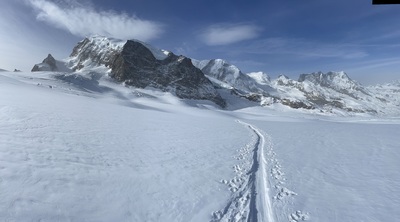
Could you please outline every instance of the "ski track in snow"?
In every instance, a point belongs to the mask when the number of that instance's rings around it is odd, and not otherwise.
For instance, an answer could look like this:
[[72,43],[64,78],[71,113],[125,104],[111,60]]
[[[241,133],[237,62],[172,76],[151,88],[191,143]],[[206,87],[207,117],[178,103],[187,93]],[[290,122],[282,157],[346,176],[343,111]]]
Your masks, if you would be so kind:
[[252,142],[238,151],[239,153],[236,159],[245,161],[240,165],[235,165],[234,169],[237,175],[231,181],[222,180],[221,182],[228,185],[230,190],[233,194],[232,197],[226,206],[222,211],[217,211],[213,213],[213,221],[252,221],[275,222],[275,219],[269,194],[269,185],[267,172],[267,161],[264,155],[266,147],[266,144],[271,145],[271,143],[266,143],[266,139],[263,134],[256,127],[238,120],[237,122],[247,127],[252,133]]
[[299,210],[294,211],[289,205],[293,203],[294,198],[297,194],[284,186],[286,179],[282,170],[282,167],[277,159],[273,148],[273,144],[270,136],[253,125],[237,120],[235,121],[248,128],[251,133],[251,142],[244,147],[238,150],[238,155],[234,157],[242,163],[232,167],[237,175],[232,180],[221,180],[221,183],[226,184],[232,193],[231,198],[222,210],[214,212],[212,216],[212,222],[221,221],[237,222],[246,221],[250,222],[257,221],[266,222],[285,221],[294,222],[305,221],[310,219],[309,213],[305,213]]
[[255,147],[254,156],[254,160],[253,164],[257,163],[258,165],[255,173],[256,189],[256,202],[258,217],[256,217],[261,219],[256,221],[275,222],[274,218],[271,202],[269,195],[269,187],[267,171],[267,162],[264,155],[265,138],[261,132],[252,125],[243,123],[249,127],[257,136],[257,143]]

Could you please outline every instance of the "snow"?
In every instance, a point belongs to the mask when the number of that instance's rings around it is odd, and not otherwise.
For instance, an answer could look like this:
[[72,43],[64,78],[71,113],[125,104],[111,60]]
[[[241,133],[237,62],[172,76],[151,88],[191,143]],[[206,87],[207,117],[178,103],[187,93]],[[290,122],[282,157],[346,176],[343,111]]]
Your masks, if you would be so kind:
[[196,67],[201,70],[206,66],[207,66],[207,64],[212,60],[202,60],[190,59],[192,60],[192,64]]
[[247,73],[248,76],[255,80],[258,84],[263,85],[269,85],[270,83],[270,79],[268,75],[266,73],[262,72],[250,72],[252,73]]
[[[398,117],[387,118],[374,116],[354,117],[322,116],[281,106],[274,109],[258,107],[235,108],[235,111],[217,109],[208,102],[192,100],[181,100],[168,93],[153,89],[138,89],[126,87],[111,81],[108,76],[82,72],[76,73],[54,73],[48,72],[26,73],[1,72],[0,80],[0,221],[239,221],[256,217],[260,221],[388,221],[400,217],[400,194],[397,189],[400,185],[400,145],[398,141],[400,122]],[[392,92],[389,86],[382,93]],[[230,104],[234,103],[234,97],[230,97]]]

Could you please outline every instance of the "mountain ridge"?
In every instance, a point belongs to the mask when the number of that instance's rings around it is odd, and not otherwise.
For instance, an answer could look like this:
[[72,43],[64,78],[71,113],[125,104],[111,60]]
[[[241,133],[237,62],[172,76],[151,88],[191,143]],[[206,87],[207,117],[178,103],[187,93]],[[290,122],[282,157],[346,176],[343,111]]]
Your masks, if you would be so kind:
[[[244,99],[256,105],[273,108],[277,105],[282,105],[294,109],[317,110],[322,113],[333,113],[340,114],[344,112],[374,114],[392,114],[397,112],[399,99],[396,91],[400,84],[391,85],[393,90],[380,90],[373,87],[365,87],[353,80],[344,72],[317,72],[299,75],[298,80],[294,80],[282,75],[275,79],[271,79],[267,73],[261,72],[244,73],[237,67],[222,59],[196,60],[164,50],[158,49],[148,44],[135,40],[121,40],[98,36],[94,36],[83,39],[73,49],[70,57],[66,59],[65,65],[72,72],[90,72],[99,67],[103,67],[107,70],[105,74],[113,79],[126,85],[140,88],[153,87],[172,94],[182,99],[207,100],[211,101],[223,108],[235,107],[236,100],[231,98]],[[50,54],[41,64],[45,71],[60,71],[57,64],[53,66],[55,60]]]

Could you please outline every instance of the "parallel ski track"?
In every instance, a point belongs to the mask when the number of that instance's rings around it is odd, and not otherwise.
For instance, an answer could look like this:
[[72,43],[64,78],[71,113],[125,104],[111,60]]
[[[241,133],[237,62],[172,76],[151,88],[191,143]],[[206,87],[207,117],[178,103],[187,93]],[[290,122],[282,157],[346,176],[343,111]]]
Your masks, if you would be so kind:
[[253,156],[253,162],[249,181],[251,182],[251,190],[250,211],[248,221],[273,222],[275,222],[271,201],[269,194],[269,184],[267,170],[267,161],[265,157],[266,139],[262,132],[254,126],[252,125],[238,120],[238,122],[248,127],[252,131],[254,132],[257,137],[257,141],[255,144]]
[[271,143],[266,143],[266,138],[263,133],[253,125],[238,120],[236,121],[249,129],[254,135],[254,140],[248,145],[252,144],[245,153],[250,155],[246,158],[248,162],[247,166],[248,166],[246,175],[239,177],[243,182],[238,184],[238,190],[233,192],[232,196],[223,210],[214,212],[212,222],[222,221],[225,222],[241,222],[246,220],[248,222],[275,222],[275,217],[272,208],[271,199],[269,195],[270,187],[269,189],[268,170],[268,164],[264,155]]

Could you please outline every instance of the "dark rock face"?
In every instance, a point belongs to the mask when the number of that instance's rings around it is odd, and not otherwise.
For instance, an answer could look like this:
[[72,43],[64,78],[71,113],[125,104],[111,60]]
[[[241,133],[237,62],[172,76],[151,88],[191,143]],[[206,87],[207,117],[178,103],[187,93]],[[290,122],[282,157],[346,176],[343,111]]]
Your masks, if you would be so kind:
[[120,48],[106,47],[111,43],[105,43],[106,49],[98,46],[98,42],[89,39],[85,39],[78,44],[73,50],[71,57],[76,57],[75,67],[72,69],[77,70],[83,68],[83,63],[89,59],[98,65],[104,65],[111,68],[111,77],[125,84],[141,88],[152,87],[173,93],[180,98],[189,99],[210,100],[222,107],[225,107],[225,102],[210,82],[198,68],[194,67],[190,59],[183,56],[177,56],[171,53],[163,60],[157,60],[151,51],[140,42],[129,40]]
[[56,61],[52,55],[50,54],[48,54],[48,55],[43,61],[41,64],[35,64],[31,71],[33,72],[38,71],[57,71],[58,69],[57,64],[56,66]]
[[281,102],[282,104],[290,107],[296,109],[302,108],[305,109],[314,109],[314,107],[310,105],[308,105],[301,101],[293,101],[289,99],[282,99]]
[[45,59],[44,59],[42,63],[45,63],[49,65],[52,71],[53,71],[57,70],[56,61],[52,55],[50,54],[47,55],[49,56]]

